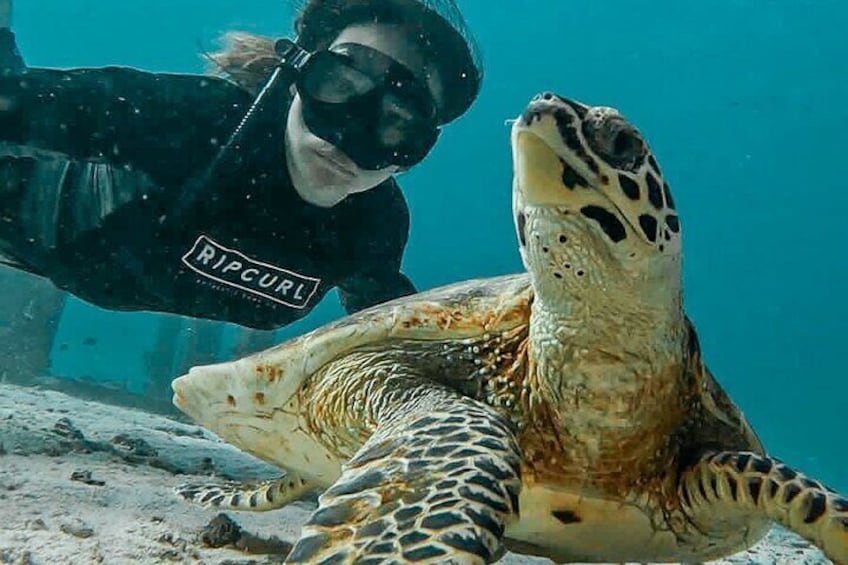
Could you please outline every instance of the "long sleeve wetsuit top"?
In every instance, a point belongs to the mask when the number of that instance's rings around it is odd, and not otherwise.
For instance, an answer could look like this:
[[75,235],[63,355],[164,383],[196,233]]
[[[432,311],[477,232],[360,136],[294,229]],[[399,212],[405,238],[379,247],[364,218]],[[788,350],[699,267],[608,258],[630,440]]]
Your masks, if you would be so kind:
[[[153,73],[122,67],[89,69],[7,69],[0,77],[0,254],[7,263],[52,280],[55,285],[95,305],[114,310],[148,310],[226,321],[254,328],[276,329],[306,315],[332,288],[337,288],[348,313],[416,290],[400,269],[410,223],[407,205],[394,178],[367,192],[351,195],[333,208],[316,207],[298,197],[288,173],[283,142],[288,95],[254,114],[242,140],[228,151],[226,165],[207,178],[203,176],[254,100],[254,95],[226,80],[212,76]],[[171,213],[187,190],[194,190],[194,203],[175,221]]]

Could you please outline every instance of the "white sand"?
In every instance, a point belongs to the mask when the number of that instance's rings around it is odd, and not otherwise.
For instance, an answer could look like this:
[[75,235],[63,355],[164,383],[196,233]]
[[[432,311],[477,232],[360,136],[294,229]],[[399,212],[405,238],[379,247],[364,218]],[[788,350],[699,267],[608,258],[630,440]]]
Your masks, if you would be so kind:
[[[199,428],[143,412],[81,400],[61,393],[0,384],[0,564],[28,565],[55,564],[145,564],[170,563],[230,565],[281,563],[282,555],[204,546],[200,533],[216,514],[178,499],[172,493],[172,487],[182,482],[210,480],[210,468],[220,476],[241,479],[275,477],[277,470],[242,453]],[[768,538],[750,551],[714,564],[800,565],[830,563],[801,539],[776,528]],[[293,541],[312,507],[311,503],[303,503],[269,513],[226,512],[245,531],[259,537]],[[549,561],[508,555],[502,564],[543,564]],[[91,480],[105,483],[93,485],[70,479],[74,472],[89,472]],[[77,429],[85,439],[69,439]],[[64,418],[70,421],[73,428],[66,428]]]

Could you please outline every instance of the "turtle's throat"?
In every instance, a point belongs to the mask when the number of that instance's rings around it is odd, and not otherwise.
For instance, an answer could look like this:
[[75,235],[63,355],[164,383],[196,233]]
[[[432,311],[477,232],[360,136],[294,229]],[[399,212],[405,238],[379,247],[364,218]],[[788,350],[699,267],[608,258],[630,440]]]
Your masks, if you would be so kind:
[[527,206],[520,208],[522,217],[519,225],[522,259],[532,278],[535,295],[539,308],[560,321],[559,326],[581,328],[590,336],[595,328],[616,329],[626,333],[630,328],[648,326],[660,330],[666,326],[679,324],[682,307],[680,279],[669,268],[668,261],[657,255],[640,256],[627,247],[628,241],[611,244],[604,234],[568,206]]
[[649,380],[672,378],[678,373],[675,368],[685,345],[682,310],[673,308],[627,308],[620,299],[565,302],[558,310],[545,308],[550,302],[540,301],[538,295],[534,300],[530,321],[529,337],[530,349],[533,353],[534,377],[541,386],[545,396],[563,409],[573,410],[574,395],[581,396],[584,389],[591,395],[611,387],[625,384],[636,398]]

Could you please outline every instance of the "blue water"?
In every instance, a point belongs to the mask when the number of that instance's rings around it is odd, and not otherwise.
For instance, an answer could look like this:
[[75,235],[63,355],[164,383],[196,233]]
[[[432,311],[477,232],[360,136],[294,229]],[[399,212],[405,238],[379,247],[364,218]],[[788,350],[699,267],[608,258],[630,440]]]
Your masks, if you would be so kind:
[[[707,362],[776,455],[841,489],[848,490],[848,455],[843,434],[848,427],[846,362],[848,258],[843,218],[848,205],[848,102],[848,4],[835,0],[729,0],[695,3],[670,0],[464,0],[460,4],[483,49],[487,73],[481,95],[471,112],[447,130],[426,163],[402,179],[413,217],[404,269],[421,289],[468,278],[520,271],[510,211],[511,168],[506,119],[514,117],[533,94],[546,88],[589,103],[616,106],[646,134],[674,193],[684,226],[686,305],[700,332]],[[132,2],[16,0],[15,24],[23,54],[33,66],[75,66],[123,64],[151,70],[200,72],[199,48],[212,48],[219,32],[234,28],[275,35],[289,33],[290,14],[281,0],[137,0]],[[124,381],[131,390],[143,377],[143,355],[154,341],[156,316],[109,313],[71,299],[65,312],[57,341],[69,346],[53,355],[54,373]],[[282,340],[342,315],[333,293],[306,320],[278,332]],[[96,337],[97,346],[81,346],[81,335]]]

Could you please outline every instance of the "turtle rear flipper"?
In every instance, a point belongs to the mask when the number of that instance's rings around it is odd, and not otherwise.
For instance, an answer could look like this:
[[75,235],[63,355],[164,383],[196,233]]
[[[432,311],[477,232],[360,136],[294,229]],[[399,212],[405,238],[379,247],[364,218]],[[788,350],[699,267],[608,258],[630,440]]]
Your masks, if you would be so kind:
[[176,494],[185,500],[199,504],[206,508],[212,508],[260,512],[279,509],[302,498],[316,486],[292,471],[285,476],[274,479],[251,483],[244,482],[208,483],[192,483],[179,485],[174,490]]
[[319,498],[319,507],[306,524],[301,537],[288,557],[287,563],[394,563],[398,562],[479,564],[495,562],[504,552],[502,540],[507,522],[518,517],[518,499],[520,488],[520,452],[509,425],[492,408],[449,390],[422,383],[398,391],[388,417],[381,417],[373,435],[343,468],[342,476]]
[[679,489],[684,508],[698,527],[714,533],[715,529],[734,523],[725,519],[738,510],[740,515],[760,515],[793,531],[817,546],[834,562],[841,565],[848,565],[848,501],[833,490],[799,473],[776,459],[750,452],[725,452],[706,455],[682,476]]

